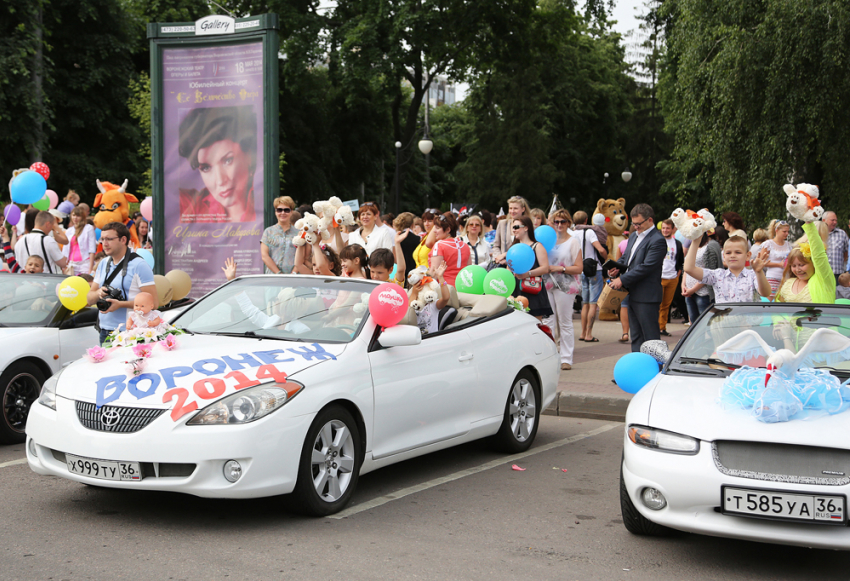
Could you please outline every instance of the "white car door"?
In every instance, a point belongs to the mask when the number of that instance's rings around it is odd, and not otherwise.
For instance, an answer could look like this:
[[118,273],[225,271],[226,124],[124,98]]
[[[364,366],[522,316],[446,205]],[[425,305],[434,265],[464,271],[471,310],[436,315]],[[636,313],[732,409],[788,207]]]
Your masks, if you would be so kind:
[[60,354],[60,361],[62,365],[83,357],[87,349],[99,345],[99,334],[93,326],[98,312],[92,306],[73,315],[76,323],[73,327],[60,328],[59,332]]
[[372,451],[376,459],[461,435],[469,431],[472,419],[478,376],[474,358],[476,352],[468,335],[463,329],[423,338],[420,345],[402,347],[380,348],[369,354],[374,388],[374,423]]

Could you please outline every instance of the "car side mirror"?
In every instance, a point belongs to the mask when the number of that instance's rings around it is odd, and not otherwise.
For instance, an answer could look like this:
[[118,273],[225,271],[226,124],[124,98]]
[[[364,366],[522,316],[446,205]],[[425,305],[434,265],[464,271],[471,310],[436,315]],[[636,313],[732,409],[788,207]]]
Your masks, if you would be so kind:
[[399,325],[385,328],[378,339],[379,344],[383,347],[390,347],[411,346],[420,344],[422,339],[420,330],[417,326],[407,325]]
[[672,354],[665,340],[651,340],[642,343],[640,352],[651,356],[661,365],[667,364]]

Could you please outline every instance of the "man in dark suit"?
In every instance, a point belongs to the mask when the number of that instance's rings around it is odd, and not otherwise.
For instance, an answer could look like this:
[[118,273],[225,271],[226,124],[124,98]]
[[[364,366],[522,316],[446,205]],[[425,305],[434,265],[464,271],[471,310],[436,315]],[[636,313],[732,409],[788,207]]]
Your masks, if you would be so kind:
[[630,213],[632,223],[638,229],[629,236],[626,251],[618,262],[628,265],[627,271],[622,273],[616,268],[609,270],[609,276],[613,279],[609,285],[616,290],[624,289],[629,291],[628,311],[632,352],[638,352],[644,341],[660,339],[659,310],[663,295],[661,279],[664,259],[668,248],[664,237],[654,224],[654,211],[648,204],[636,204]]

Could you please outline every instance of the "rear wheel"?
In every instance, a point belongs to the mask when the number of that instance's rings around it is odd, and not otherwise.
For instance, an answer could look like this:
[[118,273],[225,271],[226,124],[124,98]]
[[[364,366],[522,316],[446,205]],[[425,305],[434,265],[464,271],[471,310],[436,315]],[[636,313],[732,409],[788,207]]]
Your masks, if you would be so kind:
[[27,418],[31,405],[36,401],[40,394],[41,387],[45,379],[39,368],[32,363],[21,361],[10,365],[0,376],[0,390],[2,390],[2,417],[0,417],[0,443],[7,444],[21,443],[25,441],[25,430]]
[[300,459],[297,483],[289,503],[290,508],[295,511],[316,516],[325,516],[342,510],[349,501],[355,490],[362,460],[361,439],[356,421],[346,409],[340,406],[332,406],[320,411],[308,431]]
[[514,380],[508,395],[503,420],[498,432],[492,439],[493,447],[499,451],[509,453],[518,453],[527,450],[534,441],[539,424],[540,408],[540,389],[532,373],[524,369]]
[[623,470],[621,461],[620,478],[620,502],[623,521],[625,528],[632,534],[644,536],[666,536],[672,533],[672,529],[655,523],[649,520],[642,515],[632,501],[628,493],[623,477]]

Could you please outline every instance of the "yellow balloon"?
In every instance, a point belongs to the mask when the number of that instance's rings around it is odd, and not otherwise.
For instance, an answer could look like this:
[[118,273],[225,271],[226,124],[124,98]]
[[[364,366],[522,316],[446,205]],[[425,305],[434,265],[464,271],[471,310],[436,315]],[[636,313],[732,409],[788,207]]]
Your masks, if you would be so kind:
[[186,297],[192,289],[192,281],[188,274],[181,270],[173,270],[164,275],[172,285],[173,293],[173,300],[178,301]]
[[68,309],[73,312],[77,311],[83,308],[87,305],[87,294],[90,289],[89,283],[79,276],[71,276],[62,281],[57,288],[57,293],[62,304]]
[[163,275],[154,275],[155,282],[158,298],[159,306],[163,306],[169,303],[173,298],[173,290],[171,282]]

